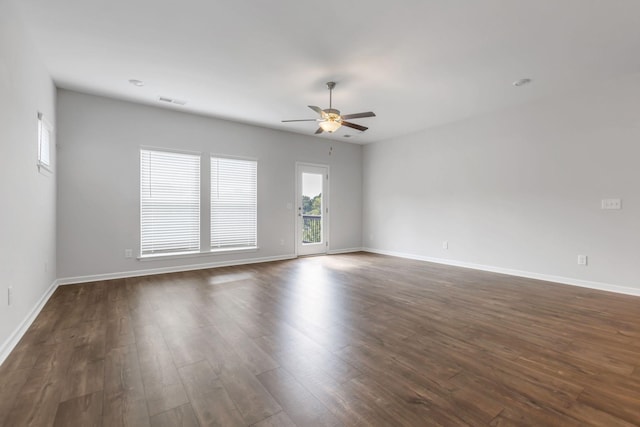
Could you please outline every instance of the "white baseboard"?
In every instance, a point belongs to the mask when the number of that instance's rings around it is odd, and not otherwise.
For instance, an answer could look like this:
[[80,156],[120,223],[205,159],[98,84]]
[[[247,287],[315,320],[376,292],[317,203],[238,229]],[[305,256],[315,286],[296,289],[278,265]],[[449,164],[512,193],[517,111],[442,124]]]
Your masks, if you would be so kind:
[[330,255],[341,254],[357,252],[361,252],[363,249],[362,247],[358,247],[356,248],[348,248],[342,249],[330,250],[326,253]]
[[477,270],[499,273],[514,276],[534,279],[587,288],[636,296],[640,296],[640,288],[634,288],[604,283],[564,277],[518,270],[472,263],[448,259],[444,259],[399,252],[364,247],[362,250],[367,252],[429,262]]
[[24,319],[4,343],[0,347],[0,365],[2,365],[21,339],[33,322],[58,286],[58,282],[56,279],[49,287]]
[[101,274],[62,278],[57,280],[58,285],[66,285],[125,278],[170,273],[198,270],[220,267],[259,263],[286,260],[297,258],[295,254],[289,254],[280,256],[255,258],[227,261],[212,262],[208,263],[175,266],[131,271]]

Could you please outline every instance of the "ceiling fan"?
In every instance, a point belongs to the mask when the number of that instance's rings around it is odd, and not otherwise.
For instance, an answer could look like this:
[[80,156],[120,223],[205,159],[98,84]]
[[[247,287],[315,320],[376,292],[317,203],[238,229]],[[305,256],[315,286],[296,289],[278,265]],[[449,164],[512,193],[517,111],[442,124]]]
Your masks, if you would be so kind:
[[328,109],[321,109],[316,106],[308,106],[313,110],[319,114],[321,118],[313,119],[283,120],[282,122],[290,122],[315,121],[319,123],[319,127],[314,134],[320,134],[323,132],[333,133],[342,126],[346,126],[361,131],[365,131],[369,128],[357,124],[346,121],[350,119],[372,117],[377,116],[372,112],[367,112],[351,114],[341,115],[339,110],[332,108],[332,90],[336,87],[336,82],[327,82],[327,86],[329,90],[330,104]]

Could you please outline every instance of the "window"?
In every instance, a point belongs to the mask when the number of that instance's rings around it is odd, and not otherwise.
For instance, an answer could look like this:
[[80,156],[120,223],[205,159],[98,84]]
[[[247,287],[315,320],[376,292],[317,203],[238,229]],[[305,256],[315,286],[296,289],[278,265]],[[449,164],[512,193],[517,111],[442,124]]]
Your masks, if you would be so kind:
[[51,143],[52,127],[44,118],[42,113],[38,113],[38,162],[37,164],[39,169],[51,170],[51,160],[50,156],[51,152]]
[[[232,250],[257,249],[257,162],[253,160],[226,158],[160,150],[140,149],[140,200],[141,236],[140,253],[141,257],[206,253]],[[201,186],[201,161],[204,168],[210,167],[210,180],[205,179]],[[210,206],[210,223],[202,215],[207,209],[201,210],[201,206]]]
[[163,151],[155,151],[142,149],[140,153],[141,189],[141,255],[187,253],[200,251],[200,155]]
[[248,248],[257,246],[257,161],[215,157],[211,157],[211,250],[231,248]]

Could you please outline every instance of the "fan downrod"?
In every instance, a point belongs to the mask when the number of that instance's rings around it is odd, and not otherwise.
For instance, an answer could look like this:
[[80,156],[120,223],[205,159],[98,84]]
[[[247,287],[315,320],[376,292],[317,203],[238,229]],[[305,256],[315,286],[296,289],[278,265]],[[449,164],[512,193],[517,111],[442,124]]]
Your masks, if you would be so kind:
[[[330,97],[329,110],[333,110],[332,107],[332,91],[336,85],[336,83],[332,81],[328,82],[327,81],[327,86],[330,92]],[[337,114],[339,115],[339,111]]]

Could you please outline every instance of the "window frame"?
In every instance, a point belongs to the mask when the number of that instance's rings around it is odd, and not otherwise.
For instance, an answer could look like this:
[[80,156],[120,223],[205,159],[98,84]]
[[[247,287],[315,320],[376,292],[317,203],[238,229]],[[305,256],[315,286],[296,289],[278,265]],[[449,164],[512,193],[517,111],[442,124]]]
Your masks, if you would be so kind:
[[[203,154],[199,152],[144,146],[140,146],[138,151],[139,155],[139,159],[138,164],[139,168],[139,186],[138,190],[139,198],[139,219],[138,223],[139,227],[139,245],[138,260],[150,259],[180,257],[197,255],[201,252],[202,244],[202,160]],[[192,250],[178,250],[170,252],[165,251],[151,252],[143,253],[143,172],[142,167],[143,155],[143,151],[185,155],[197,157],[198,173],[197,183],[198,187],[197,196],[198,205],[197,214],[198,222],[198,230],[197,234],[198,242],[197,248]]]
[[[54,139],[54,130],[52,125],[44,116],[43,112],[37,112],[37,167],[40,172],[45,171],[53,174],[53,168],[51,162],[52,145],[55,145],[53,141]],[[46,140],[46,146],[45,148],[43,142]],[[44,155],[46,150],[46,157]],[[46,134],[46,139],[44,137]]]
[[[200,213],[199,217],[200,239],[200,245],[199,250],[184,252],[152,253],[142,254],[142,172],[139,168],[138,194],[139,198],[138,239],[138,261],[151,261],[161,259],[173,259],[188,258],[237,253],[247,253],[259,251],[258,240],[258,180],[259,158],[236,156],[210,152],[199,152],[152,146],[140,145],[138,151],[138,167],[141,168],[141,152],[145,150],[194,155],[200,156]],[[248,161],[255,163],[255,245],[213,248],[211,242],[212,217],[211,212],[211,174],[213,158]]]
[[[214,153],[210,153],[208,157],[210,178],[209,179],[209,222],[209,252],[214,253],[224,253],[236,251],[258,250],[258,163],[258,159],[246,157],[232,156]],[[229,160],[234,161],[250,162],[254,164],[254,174],[255,180],[254,185],[255,199],[254,204],[255,208],[254,217],[253,244],[246,245],[214,247],[213,244],[213,184],[212,178],[213,166],[213,159]]]

